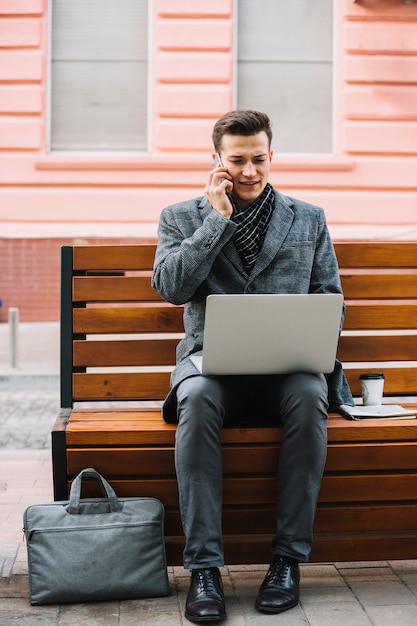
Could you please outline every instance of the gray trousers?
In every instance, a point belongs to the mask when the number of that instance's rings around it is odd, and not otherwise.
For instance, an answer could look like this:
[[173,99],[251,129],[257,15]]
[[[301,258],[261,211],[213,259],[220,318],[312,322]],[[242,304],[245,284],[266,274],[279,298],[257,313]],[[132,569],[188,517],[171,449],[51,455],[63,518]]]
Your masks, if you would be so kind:
[[195,569],[224,565],[222,530],[222,461],[220,433],[222,427],[244,415],[259,414],[283,426],[283,439],[281,444],[277,472],[278,490],[277,533],[272,544],[272,554],[291,557],[301,561],[307,561],[311,548],[314,517],[326,457],[327,441],[327,384],[324,375],[293,374],[286,376],[235,376],[209,377],[197,376],[184,380],[177,389],[178,407],[178,426],[176,436],[175,460],[180,499],[180,507],[186,542],[184,553],[184,568]]

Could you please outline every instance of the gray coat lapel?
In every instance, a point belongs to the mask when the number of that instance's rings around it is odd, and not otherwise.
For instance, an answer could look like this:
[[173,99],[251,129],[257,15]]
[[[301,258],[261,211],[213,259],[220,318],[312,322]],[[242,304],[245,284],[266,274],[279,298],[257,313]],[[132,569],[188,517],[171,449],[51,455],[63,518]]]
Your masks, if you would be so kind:
[[222,254],[227,260],[229,262],[234,266],[235,270],[241,274],[244,279],[247,279],[247,276],[241,260],[238,253],[234,243],[232,239],[226,243],[222,250],[220,254]]

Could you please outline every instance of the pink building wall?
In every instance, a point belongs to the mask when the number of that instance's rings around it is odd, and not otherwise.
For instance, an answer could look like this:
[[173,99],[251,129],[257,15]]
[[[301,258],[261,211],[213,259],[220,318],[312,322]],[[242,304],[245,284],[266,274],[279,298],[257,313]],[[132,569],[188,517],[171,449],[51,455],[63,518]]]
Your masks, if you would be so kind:
[[[153,0],[151,71],[151,140],[149,153],[125,157],[108,154],[58,155],[47,153],[47,0],[0,0],[0,300],[0,321],[5,319],[8,306],[19,306],[22,320],[59,319],[57,271],[59,264],[59,248],[62,242],[154,237],[160,211],[168,203],[201,194],[211,162],[211,129],[216,118],[234,106],[233,0]],[[276,147],[271,182],[283,192],[323,206],[334,238],[417,238],[417,3],[406,4],[401,0],[342,0],[334,3],[336,13],[335,24],[335,148],[333,156],[283,156]],[[53,255],[53,279],[48,275]],[[26,297],[29,287],[33,290],[33,298]]]

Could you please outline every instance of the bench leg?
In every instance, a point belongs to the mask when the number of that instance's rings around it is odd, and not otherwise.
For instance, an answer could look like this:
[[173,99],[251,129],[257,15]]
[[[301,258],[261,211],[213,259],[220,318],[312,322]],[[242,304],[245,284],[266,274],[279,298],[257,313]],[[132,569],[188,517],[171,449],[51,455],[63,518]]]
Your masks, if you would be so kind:
[[63,410],[58,415],[51,434],[52,442],[52,461],[53,479],[54,501],[68,499],[67,476],[66,449],[66,426],[70,412]]

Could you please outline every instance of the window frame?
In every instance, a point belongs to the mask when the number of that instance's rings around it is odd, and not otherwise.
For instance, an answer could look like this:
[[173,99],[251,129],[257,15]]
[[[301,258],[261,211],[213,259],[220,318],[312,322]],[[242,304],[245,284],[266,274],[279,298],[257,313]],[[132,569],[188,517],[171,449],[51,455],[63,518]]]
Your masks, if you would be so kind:
[[80,150],[72,149],[58,150],[52,148],[52,48],[53,26],[52,13],[54,0],[47,0],[46,19],[47,23],[46,36],[45,109],[46,120],[45,129],[45,153],[51,156],[84,157],[91,155],[107,157],[116,156],[148,156],[152,153],[153,97],[152,99],[153,92],[152,88],[153,82],[153,44],[154,0],[146,0],[148,6],[147,25],[148,32],[147,55],[148,64],[147,67],[147,78],[146,82],[147,94],[146,101],[147,105],[146,120],[146,149],[140,150],[127,150],[114,149],[102,150],[95,148]]
[[[331,152],[292,152],[276,151],[280,156],[287,159],[300,159],[305,160],[310,158],[318,158],[327,159],[330,157],[337,157],[340,151],[339,138],[339,127],[337,123],[339,112],[339,107],[340,97],[338,88],[340,76],[339,69],[339,48],[338,27],[340,7],[337,0],[332,0],[332,63],[331,116]],[[232,82],[233,104],[234,109],[238,107],[238,37],[239,39],[238,26],[239,0],[233,0],[233,13],[235,17],[233,21],[233,47],[232,51],[233,57]]]

